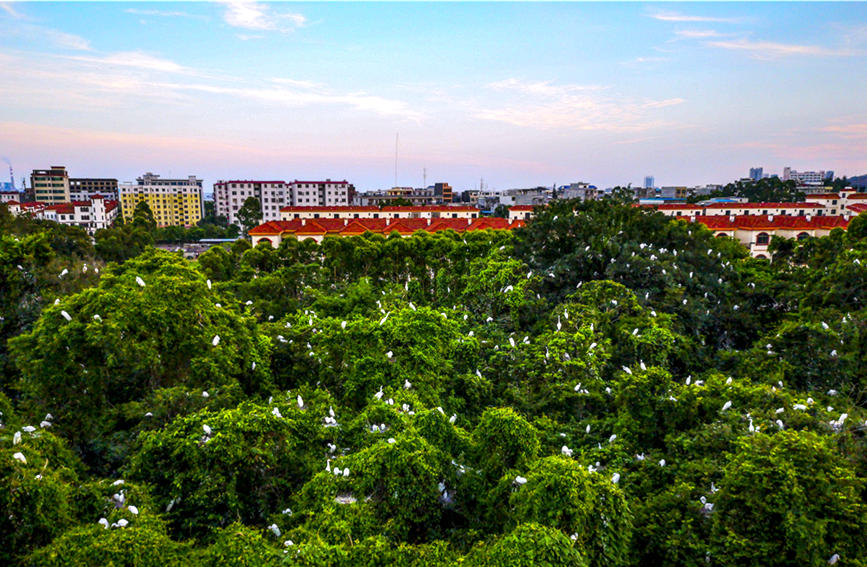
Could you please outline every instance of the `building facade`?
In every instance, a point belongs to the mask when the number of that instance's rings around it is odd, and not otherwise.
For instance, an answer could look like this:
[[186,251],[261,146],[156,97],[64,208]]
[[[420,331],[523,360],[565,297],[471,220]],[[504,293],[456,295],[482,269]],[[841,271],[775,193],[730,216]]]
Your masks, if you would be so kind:
[[96,195],[93,199],[85,201],[74,201],[66,203],[48,204],[39,202],[23,203],[11,201],[6,204],[12,214],[27,214],[34,218],[51,221],[70,226],[76,226],[82,228],[92,235],[98,230],[110,227],[117,217],[119,208],[117,201],[107,199]]
[[398,219],[459,219],[472,220],[480,217],[480,211],[476,208],[471,206],[451,205],[430,205],[428,206],[334,206],[330,207],[312,206],[292,206],[281,208],[281,219],[286,221],[301,219],[315,220],[320,219],[383,219],[387,220]]
[[146,202],[150,208],[158,226],[182,226],[191,227],[196,225],[203,217],[202,181],[194,176],[190,176],[184,179],[165,179],[149,172],[138,178],[135,184],[131,183],[119,184],[118,189],[122,215],[125,221],[131,221],[138,202]]
[[118,180],[111,178],[69,178],[70,201],[82,201],[89,200],[98,195],[113,200],[117,200],[118,196]]
[[281,220],[280,209],[292,201],[286,181],[238,180],[232,180],[224,181],[220,180],[214,184],[214,198],[216,215],[225,216],[231,224],[241,225],[237,215],[247,198],[254,197],[259,201],[262,214],[262,222]]
[[69,178],[65,166],[51,166],[51,168],[46,170],[33,170],[31,174],[31,190],[35,201],[50,204],[64,203],[71,201]]
[[346,180],[334,181],[327,179],[323,181],[303,181],[295,180],[287,185],[291,201],[286,205],[297,206],[346,206],[350,204],[349,196],[355,189]]

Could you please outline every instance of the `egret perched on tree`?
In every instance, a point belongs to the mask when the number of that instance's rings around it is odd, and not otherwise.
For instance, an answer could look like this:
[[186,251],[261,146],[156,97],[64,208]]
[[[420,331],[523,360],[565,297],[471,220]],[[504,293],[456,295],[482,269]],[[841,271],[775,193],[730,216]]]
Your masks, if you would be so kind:
[[202,429],[203,427],[203,430],[206,435],[210,435],[212,433],[212,429],[206,424],[203,424]]
[[145,287],[145,283],[143,279],[139,276],[136,276],[136,282],[139,286],[144,287]]
[[20,452],[16,452],[13,456],[13,458],[19,461],[24,464],[28,463],[27,462],[26,457]]
[[97,522],[101,525],[102,525],[104,529],[108,529],[109,527],[109,523],[107,519],[103,517]]
[[221,340],[219,335],[215,335],[212,340],[212,344],[215,348],[220,342],[220,340]]
[[732,405],[732,401],[728,401],[722,406],[722,410],[720,411],[725,411],[729,409]]
[[297,403],[299,408],[303,409],[304,407],[304,402],[302,397],[299,393],[299,395],[297,395]]
[[614,473],[611,480],[613,484],[618,484],[620,479],[620,474],[618,473]]
[[69,313],[62,309],[61,314],[67,321],[71,321],[72,318],[71,317]]
[[528,480],[524,477],[519,475],[520,476],[516,476],[515,481],[516,484],[520,485],[524,485],[527,481]]

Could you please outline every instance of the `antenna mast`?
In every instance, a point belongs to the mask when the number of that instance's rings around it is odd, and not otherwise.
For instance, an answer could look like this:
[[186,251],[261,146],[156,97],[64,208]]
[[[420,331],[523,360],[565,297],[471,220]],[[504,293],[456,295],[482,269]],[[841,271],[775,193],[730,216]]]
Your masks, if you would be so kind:
[[399,133],[400,132],[396,133],[395,150],[395,154],[394,177],[394,187],[397,187],[397,177],[398,155]]
[[426,168],[423,168],[423,187],[421,188],[425,189],[427,188],[426,179]]

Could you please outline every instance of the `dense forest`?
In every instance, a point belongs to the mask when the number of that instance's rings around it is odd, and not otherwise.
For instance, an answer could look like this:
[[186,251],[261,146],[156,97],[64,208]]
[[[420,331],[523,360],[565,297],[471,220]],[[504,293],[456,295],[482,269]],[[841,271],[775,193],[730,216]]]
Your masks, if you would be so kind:
[[751,259],[744,247],[703,227],[616,202],[561,202],[545,208],[522,230],[336,238],[253,248],[245,241],[211,249],[194,262],[148,247],[144,220],[92,240],[76,228],[0,215],[0,565],[616,566],[621,565],[867,565],[867,216],[824,238],[773,242],[774,261]]

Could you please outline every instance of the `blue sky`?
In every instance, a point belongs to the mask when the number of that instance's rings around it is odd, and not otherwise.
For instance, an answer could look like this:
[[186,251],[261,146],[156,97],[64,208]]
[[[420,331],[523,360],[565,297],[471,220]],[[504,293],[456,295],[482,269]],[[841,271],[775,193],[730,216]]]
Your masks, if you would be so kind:
[[167,176],[199,175],[208,183],[227,178],[291,179],[345,178],[364,191],[393,185],[395,134],[400,134],[397,184],[421,186],[425,167],[428,183],[445,180],[460,190],[477,187],[482,177],[491,189],[587,181],[602,186],[640,182],[649,173],[662,185],[721,183],[746,175],[750,166],[764,166],[766,171],[832,169],[839,174],[867,174],[867,3],[398,3],[124,2],[90,3],[0,2],[0,154],[13,162],[18,180],[34,168],[65,164],[74,176],[111,176],[127,181],[147,170]]

